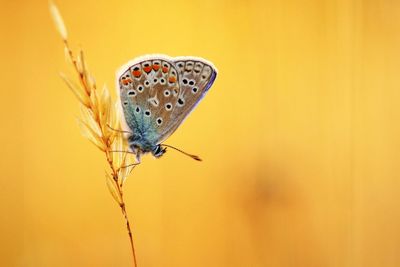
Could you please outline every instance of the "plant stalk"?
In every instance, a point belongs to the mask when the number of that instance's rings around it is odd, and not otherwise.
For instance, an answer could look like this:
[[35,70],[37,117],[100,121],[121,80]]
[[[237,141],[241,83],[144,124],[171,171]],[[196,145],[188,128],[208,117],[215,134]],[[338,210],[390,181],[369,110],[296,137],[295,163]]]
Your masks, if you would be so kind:
[[137,267],[137,263],[135,251],[135,247],[134,246],[132,233],[128,216],[126,210],[124,201],[122,199],[122,204],[120,205],[121,209],[122,212],[126,221],[127,228],[130,242],[131,246],[132,253],[133,259],[133,266],[136,267]]
[[108,162],[112,171],[113,176],[113,180],[118,190],[119,198],[120,196],[120,201],[119,205],[121,209],[121,211],[125,219],[129,238],[130,242],[133,259],[133,267],[137,267],[137,263],[135,250],[131,228],[128,216],[126,209],[126,207],[123,196],[122,184],[119,184],[118,180],[118,173],[114,166],[110,156],[109,155],[108,150],[105,154]]

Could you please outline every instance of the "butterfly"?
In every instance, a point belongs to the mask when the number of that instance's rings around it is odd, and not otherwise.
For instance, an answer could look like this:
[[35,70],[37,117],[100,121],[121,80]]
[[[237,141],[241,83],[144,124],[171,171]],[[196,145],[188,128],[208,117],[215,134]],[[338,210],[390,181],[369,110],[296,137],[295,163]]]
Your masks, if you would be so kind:
[[217,71],[213,64],[205,59],[194,57],[171,57],[164,55],[150,55],[134,59],[121,67],[117,72],[117,88],[126,125],[129,129],[127,138],[130,149],[136,156],[139,163],[142,154],[150,153],[157,158],[161,157],[166,151],[167,146],[173,148],[200,161],[197,156],[191,155],[171,146],[162,143],[177,129],[205,95],[216,79]]

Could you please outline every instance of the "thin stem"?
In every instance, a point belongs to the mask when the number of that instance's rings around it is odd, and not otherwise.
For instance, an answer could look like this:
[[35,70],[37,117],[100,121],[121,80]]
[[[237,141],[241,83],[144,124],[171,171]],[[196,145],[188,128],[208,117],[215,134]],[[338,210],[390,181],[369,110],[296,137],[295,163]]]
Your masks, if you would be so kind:
[[131,248],[133,259],[133,267],[137,267],[137,263],[135,250],[132,233],[128,216],[126,209],[126,206],[124,201],[123,194],[122,186],[118,182],[118,172],[114,167],[113,162],[108,152],[110,151],[106,151],[106,157],[112,171],[113,179],[117,189],[118,189],[118,193],[120,197],[121,202],[119,203],[121,210],[126,222]]
[[135,248],[134,246],[132,233],[129,220],[123,199],[122,198],[122,202],[120,206],[121,208],[121,210],[125,218],[128,232],[129,237],[131,246],[132,253],[134,265],[132,266],[137,267],[137,263],[136,259]]

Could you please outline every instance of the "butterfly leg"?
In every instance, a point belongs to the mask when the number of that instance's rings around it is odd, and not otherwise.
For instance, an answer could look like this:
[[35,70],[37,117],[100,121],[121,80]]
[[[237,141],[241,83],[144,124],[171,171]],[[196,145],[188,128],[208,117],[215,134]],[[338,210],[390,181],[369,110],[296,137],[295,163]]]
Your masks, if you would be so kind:
[[140,164],[140,162],[136,162],[136,163],[129,164],[124,166],[122,166],[118,169],[128,168],[129,167],[135,166]]
[[136,156],[136,161],[139,165],[141,162],[141,155],[140,151],[137,151]]
[[114,131],[121,133],[127,134],[131,134],[132,136],[133,133],[128,131],[120,130],[112,128],[109,124],[107,124],[108,128]]

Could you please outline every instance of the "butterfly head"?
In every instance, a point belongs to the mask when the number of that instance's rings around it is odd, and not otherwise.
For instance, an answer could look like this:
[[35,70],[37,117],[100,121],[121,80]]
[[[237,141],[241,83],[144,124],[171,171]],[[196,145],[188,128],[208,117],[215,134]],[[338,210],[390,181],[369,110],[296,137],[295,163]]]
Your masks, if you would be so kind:
[[151,142],[150,142],[146,139],[139,137],[140,136],[131,135],[128,139],[130,148],[132,152],[134,152],[137,156],[139,159],[142,154],[151,153],[154,157],[158,158],[162,156],[166,151],[166,148],[161,146],[160,144],[155,145]]
[[154,157],[158,158],[162,156],[166,151],[166,148],[161,146],[162,145],[156,145],[151,152],[152,153]]

